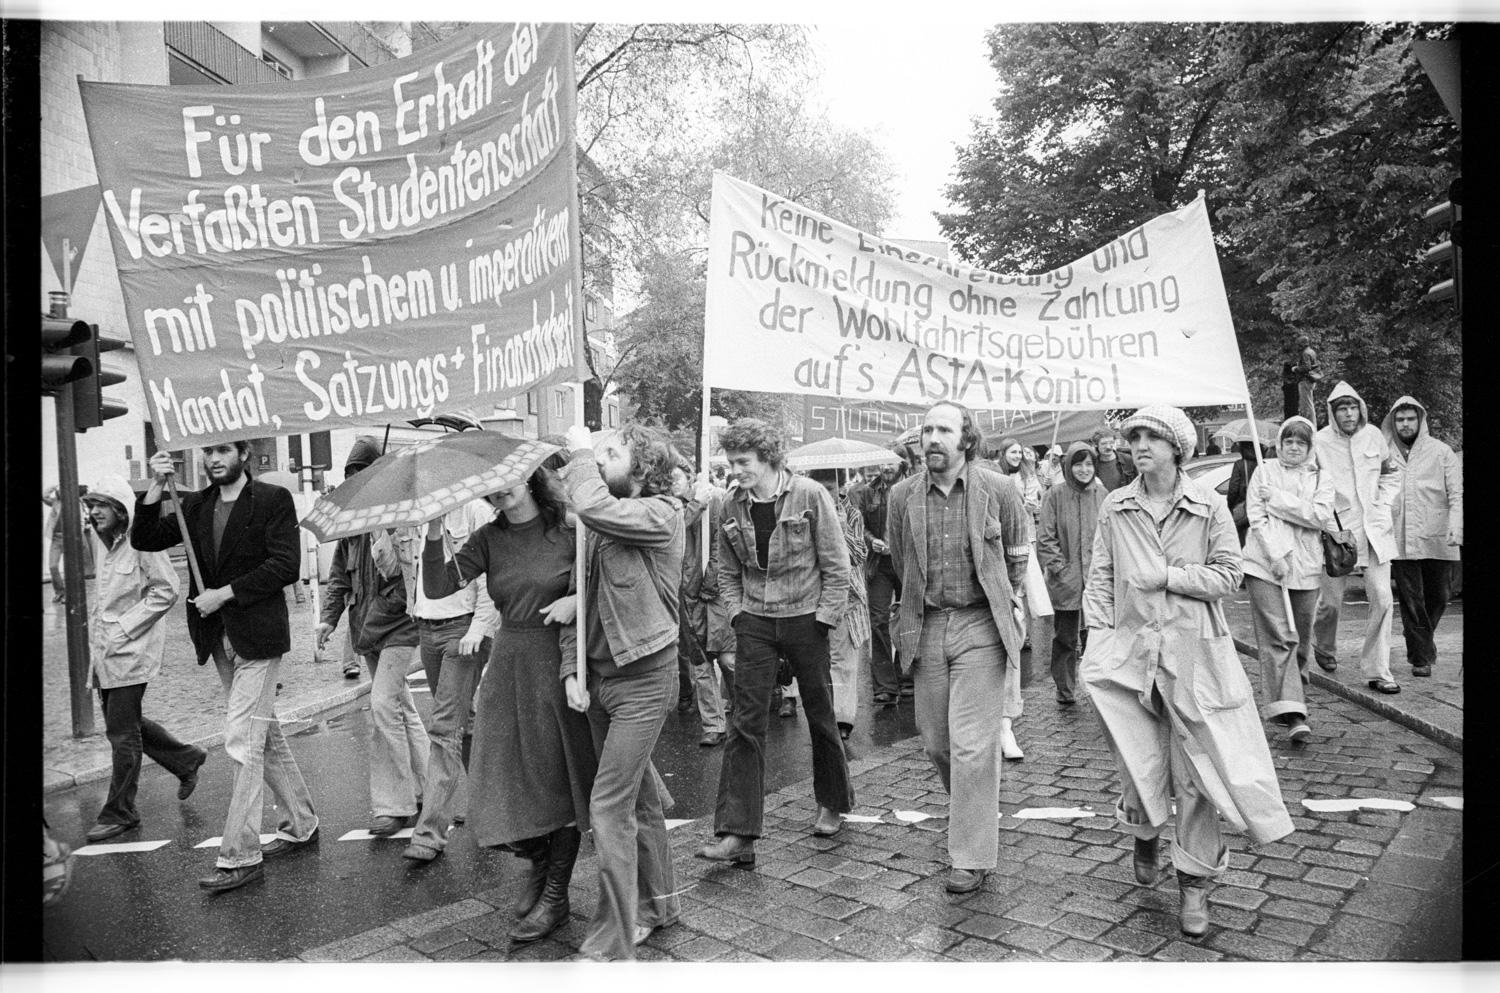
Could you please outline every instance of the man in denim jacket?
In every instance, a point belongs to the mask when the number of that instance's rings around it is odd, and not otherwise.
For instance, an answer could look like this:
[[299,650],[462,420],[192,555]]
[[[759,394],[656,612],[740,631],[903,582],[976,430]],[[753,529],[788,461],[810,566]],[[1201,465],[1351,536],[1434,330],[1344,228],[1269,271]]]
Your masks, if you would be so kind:
[[825,836],[835,834],[854,803],[847,763],[833,709],[828,635],[846,612],[850,567],[842,520],[827,490],[809,479],[794,475],[783,466],[784,443],[781,431],[763,421],[748,418],[737,421],[719,436],[738,487],[727,499],[717,535],[719,586],[739,644],[732,715],[721,770],[715,819],[717,842],[699,851],[700,858],[746,864],[754,863],[753,841],[763,832],[764,742],[779,655],[788,658],[798,682],[809,727],[818,813],[812,832]]

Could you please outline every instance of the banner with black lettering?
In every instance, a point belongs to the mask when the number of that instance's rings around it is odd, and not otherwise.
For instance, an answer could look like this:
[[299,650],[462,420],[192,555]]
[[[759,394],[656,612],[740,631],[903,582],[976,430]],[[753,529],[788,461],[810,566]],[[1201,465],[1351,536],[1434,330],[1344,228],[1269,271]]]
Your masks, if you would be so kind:
[[1152,219],[1071,264],[1041,275],[1005,275],[934,257],[863,232],[719,172],[712,192],[705,331],[705,382],[708,386],[920,405],[952,398],[974,409],[1078,411],[1168,403],[1176,405],[1244,404],[1247,387],[1203,198]]
[[578,285],[574,83],[571,45],[566,24],[483,24],[406,58],[369,69],[286,83],[227,86],[150,86],[79,82],[144,393],[159,445],[174,449],[236,439],[411,419],[449,410],[480,409],[546,384],[580,381],[587,374],[582,347],[582,302]]

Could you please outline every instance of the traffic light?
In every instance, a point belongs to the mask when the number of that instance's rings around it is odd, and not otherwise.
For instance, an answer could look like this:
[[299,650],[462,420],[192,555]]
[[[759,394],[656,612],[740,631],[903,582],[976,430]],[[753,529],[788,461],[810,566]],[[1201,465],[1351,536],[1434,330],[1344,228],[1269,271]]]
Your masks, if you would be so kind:
[[125,347],[126,342],[101,336],[97,325],[86,325],[88,332],[86,340],[72,345],[73,354],[90,363],[92,375],[87,375],[75,382],[73,391],[75,430],[81,432],[100,425],[106,420],[126,414],[129,410],[126,405],[111,400],[104,395],[103,388],[126,381],[126,375],[104,370],[99,354]]
[[1424,296],[1424,301],[1431,302],[1454,301],[1456,306],[1461,306],[1462,273],[1461,250],[1461,179],[1456,179],[1450,184],[1448,199],[1426,210],[1423,215],[1424,222],[1447,232],[1447,237],[1422,253],[1420,260],[1425,263],[1445,264],[1450,266],[1450,277],[1433,285]]
[[46,316],[42,317],[42,344],[43,348],[41,382],[43,395],[55,395],[63,385],[75,382],[92,375],[94,368],[88,359],[74,353],[72,349],[92,336],[92,329],[85,322]]

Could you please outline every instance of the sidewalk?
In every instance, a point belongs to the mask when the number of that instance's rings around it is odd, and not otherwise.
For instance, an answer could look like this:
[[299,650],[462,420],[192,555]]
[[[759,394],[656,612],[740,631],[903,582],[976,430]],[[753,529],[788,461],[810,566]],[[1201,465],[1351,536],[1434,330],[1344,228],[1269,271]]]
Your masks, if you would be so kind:
[[[79,740],[73,737],[64,614],[61,605],[51,604],[51,586],[44,583],[42,647],[43,683],[43,792],[52,793],[79,784],[110,778],[111,754],[97,693],[90,691],[95,733]],[[199,667],[188,635],[184,605],[180,602],[167,614],[167,649],[159,675],[149,683],[143,702],[143,713],[185,741],[208,749],[223,743],[224,693],[213,663]],[[277,699],[277,715],[286,721],[307,719],[370,692],[368,674],[362,667],[358,681],[343,678],[341,662],[345,622],[329,640],[329,661],[313,662],[313,628],[316,623],[311,601],[297,605],[290,589],[286,590],[293,646],[283,660],[277,677],[282,686]],[[182,591],[188,588],[185,564],[178,565]]]
[[[1187,940],[1177,928],[1177,886],[1168,871],[1152,888],[1135,884],[1130,840],[1113,821],[1117,774],[1088,703],[1065,709],[1053,704],[1051,681],[1042,673],[1025,692],[1026,712],[1017,725],[1026,760],[1006,763],[1000,799],[1001,862],[976,893],[956,898],[945,893],[947,798],[916,738],[850,758],[859,821],[849,821],[835,838],[817,838],[808,831],[815,812],[810,779],[770,794],[753,870],[701,861],[693,853],[713,838],[711,815],[671,829],[681,921],[654,933],[638,953],[646,961],[1287,961],[1448,960],[1459,956],[1462,814],[1452,804],[1463,792],[1462,756],[1317,686],[1308,695],[1317,715],[1312,743],[1299,747],[1274,734],[1269,743],[1295,833],[1261,847],[1226,831],[1230,868],[1210,895],[1214,925],[1203,939]],[[574,954],[597,900],[597,864],[587,841],[571,887],[572,918],[547,940],[511,949],[506,935],[513,922],[509,909],[522,880],[521,860],[507,859],[505,884],[300,953],[296,961],[556,961]],[[1301,800],[1352,797],[1407,801],[1414,809],[1313,813]]]

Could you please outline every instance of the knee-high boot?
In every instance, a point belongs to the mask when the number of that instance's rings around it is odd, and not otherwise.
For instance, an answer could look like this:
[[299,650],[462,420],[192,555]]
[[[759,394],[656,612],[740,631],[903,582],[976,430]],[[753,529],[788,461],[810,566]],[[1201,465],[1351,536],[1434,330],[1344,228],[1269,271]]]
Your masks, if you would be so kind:
[[547,877],[548,865],[549,836],[545,835],[515,843],[512,847],[513,853],[529,862],[528,873],[513,908],[515,919],[520,920],[526,917],[539,901]]
[[510,932],[511,939],[517,943],[531,942],[541,939],[567,921],[570,912],[569,886],[580,843],[581,835],[577,827],[569,826],[554,831],[548,837],[548,845],[546,879],[540,898],[530,912]]

